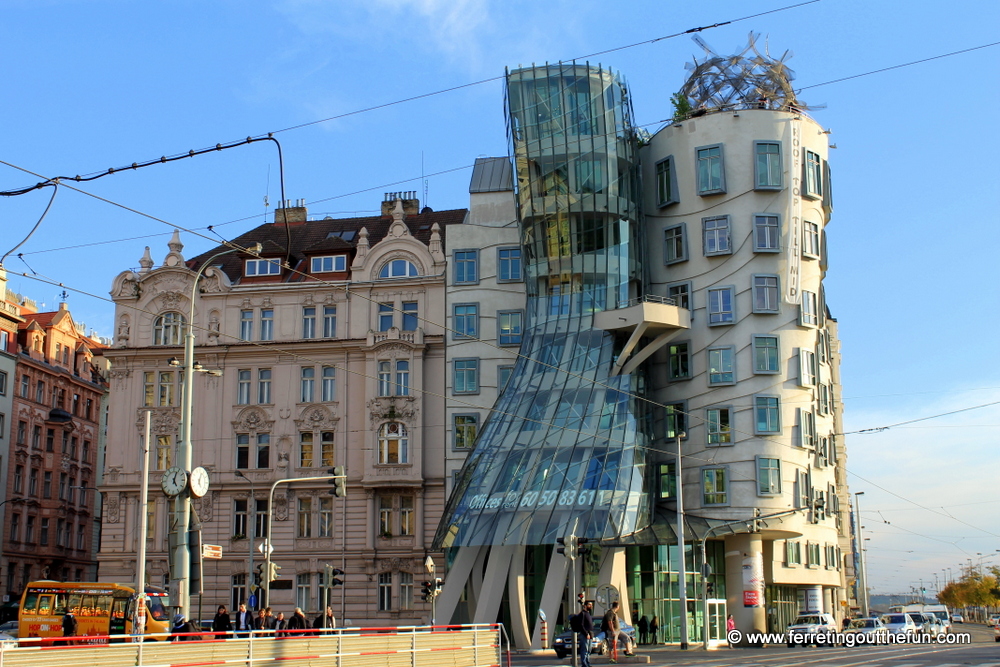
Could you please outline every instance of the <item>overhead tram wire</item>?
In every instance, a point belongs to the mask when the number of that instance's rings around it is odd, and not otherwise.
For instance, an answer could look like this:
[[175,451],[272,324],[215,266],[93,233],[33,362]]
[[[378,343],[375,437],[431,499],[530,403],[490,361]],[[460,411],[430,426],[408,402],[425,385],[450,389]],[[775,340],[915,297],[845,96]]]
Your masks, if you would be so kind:
[[[245,138],[218,143],[216,145],[146,160],[81,176],[61,177],[65,180],[74,180],[78,182],[89,181],[123,171],[179,160],[258,141],[273,140],[273,135],[324,123],[427,98],[504,79],[505,75],[491,77],[368,107],[256,135],[252,135]],[[559,62],[571,62],[654,43],[723,26],[746,21],[763,16],[801,7],[819,2],[821,0],[808,0],[799,3],[695,28],[571,58]],[[44,185],[41,183],[14,190],[0,191],[0,196],[15,196],[25,194]]]
[[[522,357],[529,361],[566,374],[591,383],[592,384],[617,391],[637,400],[642,401],[655,407],[665,409],[667,406],[651,399],[633,394],[629,392],[623,392],[619,389],[583,377],[569,371],[531,358],[516,352],[511,351],[492,344],[487,341],[483,341],[475,339],[484,344],[517,357]],[[141,216],[172,227],[186,231],[194,235],[211,241],[217,243],[215,239],[172,223],[106,198],[85,191],[68,184],[63,183],[63,186],[109,204],[129,211]],[[747,436],[765,441],[797,451],[802,449],[793,444],[787,443],[773,438],[765,437],[731,428],[733,433]],[[322,280],[315,280],[316,283],[321,284],[337,289],[344,289],[345,292],[373,303],[377,303],[374,299],[366,296],[359,292],[351,291],[347,285],[339,285]],[[524,420],[545,425],[551,428],[554,427],[564,431],[577,433],[583,435],[590,435],[579,430],[557,425],[550,422],[529,419],[525,417]],[[452,401],[490,412],[495,412],[493,408],[473,405],[465,401],[451,397]],[[40,178],[44,177],[31,171],[0,159],[0,163],[36,176]],[[441,324],[433,322],[425,318],[417,317],[421,321],[442,328],[443,330],[455,333],[455,330]],[[697,415],[684,411],[677,411],[690,419],[697,419],[704,424],[707,420]],[[65,284],[50,280],[43,281],[36,277],[25,274],[20,274],[26,277],[48,283],[65,288]],[[672,451],[658,449],[654,447],[647,447],[643,448],[647,451],[666,454],[672,454]],[[114,303],[111,299],[97,296],[82,290],[72,290],[86,295]],[[994,536],[994,533],[965,522],[961,522],[968,526]],[[443,395],[438,394],[421,390],[416,390],[418,391],[441,398],[447,401],[449,398]],[[681,457],[697,461],[705,461],[707,460],[699,458],[688,454]],[[242,248],[231,242],[225,242],[221,244],[227,247]],[[367,375],[348,369],[344,369],[346,372],[367,377]],[[904,498],[893,492],[893,495],[921,507],[919,504]],[[301,272],[288,267],[288,270],[301,275],[306,275]],[[850,473],[866,481],[858,475],[845,467],[845,471]],[[154,315],[156,314],[138,309],[133,306],[128,307]],[[608,441],[623,444],[633,444],[614,440]],[[756,481],[750,478],[743,480],[736,480],[734,477],[734,481]],[[507,413],[496,411],[499,414],[503,414],[509,416],[517,416]],[[292,356],[301,357],[295,353],[289,352]],[[260,346],[270,349],[275,349],[271,346]],[[227,334],[227,338],[238,338],[233,336]],[[315,360],[310,360],[314,363],[322,363]],[[256,344],[252,341],[243,341]],[[398,312],[402,312],[397,309],[393,309]],[[713,464],[714,461],[706,461]]]

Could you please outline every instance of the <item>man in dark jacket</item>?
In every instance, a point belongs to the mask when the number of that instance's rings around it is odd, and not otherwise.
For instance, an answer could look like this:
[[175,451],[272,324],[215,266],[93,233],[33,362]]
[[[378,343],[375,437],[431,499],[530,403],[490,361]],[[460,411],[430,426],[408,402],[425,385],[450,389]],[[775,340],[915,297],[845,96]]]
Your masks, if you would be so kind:
[[292,616],[288,621],[287,626],[290,636],[295,637],[301,637],[304,633],[300,631],[307,629],[307,621],[300,607],[296,607]]
[[584,604],[577,620],[577,649],[580,660],[580,667],[591,667],[590,658],[591,639],[594,635],[594,629],[592,613],[593,607],[593,603],[588,601]]
[[[77,636],[77,630],[78,624],[75,616],[72,611],[67,611],[63,617],[62,621],[63,637],[73,637]],[[72,641],[66,641],[65,644],[72,644]]]
[[316,629],[328,630],[336,627],[336,622],[332,611],[332,607],[327,606],[324,614],[321,614],[314,619],[313,628]]
[[170,637],[170,641],[182,641],[197,640],[201,638],[191,633],[197,632],[192,623],[188,622],[184,614],[178,613],[174,617],[171,629],[172,636]]
[[233,624],[238,636],[244,637],[249,636],[250,631],[254,629],[253,626],[254,624],[252,612],[248,611],[246,605],[241,603],[233,621]]

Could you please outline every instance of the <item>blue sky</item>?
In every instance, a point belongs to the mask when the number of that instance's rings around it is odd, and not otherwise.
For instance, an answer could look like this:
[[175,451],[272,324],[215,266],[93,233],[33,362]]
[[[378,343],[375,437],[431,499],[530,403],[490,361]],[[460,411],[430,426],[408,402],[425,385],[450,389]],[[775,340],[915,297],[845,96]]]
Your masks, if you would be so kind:
[[[307,127],[277,132],[300,124],[501,75],[506,67],[568,59],[792,5],[781,2],[718,0],[712,3],[444,0],[127,1],[5,0],[0,43],[6,85],[0,160],[49,176],[85,174],[274,131],[283,146],[287,198],[311,201],[309,213],[370,215],[388,190],[423,190],[419,174],[456,170],[427,180],[428,204],[437,210],[467,206],[470,168],[476,157],[507,154],[500,80]],[[1000,4],[987,0],[957,0],[948,3],[824,0],[702,32],[703,38],[720,54],[743,49],[750,31],[763,34],[775,56],[789,48],[804,102],[828,106],[812,113],[831,133],[836,208],[829,232],[828,303],[840,324],[847,431],[864,430],[1000,400],[1000,365],[996,360],[998,305],[995,255],[999,240],[995,116],[1000,101],[996,79],[1000,45],[831,85],[816,84],[999,41]],[[877,592],[901,592],[1000,548],[996,475],[1000,467],[1000,405],[871,434],[848,436],[850,488],[861,492],[869,547],[869,578]],[[83,190],[180,226],[214,229],[228,239],[261,222],[266,195],[273,206],[280,199],[277,152],[265,142],[114,176],[80,186]],[[54,309],[60,290],[13,274],[31,271],[104,298],[117,272],[137,265],[145,244],[161,262],[171,227],[63,187],[43,225],[7,265],[11,286]],[[622,72],[631,87],[637,122],[654,131],[671,113],[668,97],[680,87],[698,47],[685,35],[590,58]],[[48,192],[0,200],[5,252],[26,234],[46,206]],[[69,302],[75,318],[111,336],[113,307],[102,300],[72,293]],[[31,184],[38,179],[0,164],[0,190]],[[207,249],[212,242],[183,234],[187,257]],[[152,238],[82,247],[86,244],[148,235]]]

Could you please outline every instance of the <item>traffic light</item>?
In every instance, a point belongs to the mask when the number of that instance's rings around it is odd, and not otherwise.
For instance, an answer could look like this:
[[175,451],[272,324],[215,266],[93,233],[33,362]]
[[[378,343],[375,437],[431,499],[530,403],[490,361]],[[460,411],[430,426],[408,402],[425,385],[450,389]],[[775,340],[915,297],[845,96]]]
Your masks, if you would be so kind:
[[577,596],[580,607],[584,604],[585,600],[585,595],[583,592],[579,592]]
[[264,573],[265,563],[260,563],[255,567],[254,580],[254,585],[259,587],[262,582]]
[[278,571],[282,568],[272,561],[270,564],[269,562],[268,577],[268,581],[274,581],[280,576]]
[[434,596],[435,581],[426,581],[422,582],[422,595],[421,597],[424,602],[430,601]]
[[336,497],[347,498],[346,479],[346,471],[344,466],[337,466],[329,470],[330,475],[334,476],[334,479],[330,479],[329,481],[334,487],[331,493]]
[[574,535],[570,535],[564,538],[557,538],[557,541],[561,546],[557,548],[557,553],[562,555],[571,560],[575,559],[577,552],[577,539]]
[[329,586],[334,587],[338,585],[344,585],[344,582],[340,579],[334,577],[346,575],[344,571],[327,564],[325,566],[326,580]]
[[589,538],[580,537],[576,539],[577,547],[577,554],[583,557],[589,554],[592,548],[584,545],[591,541]]
[[435,578],[434,583],[434,595],[436,596],[441,594],[445,581],[441,578]]
[[707,582],[706,585],[706,591],[708,595],[713,595],[714,593],[714,583],[712,582]]

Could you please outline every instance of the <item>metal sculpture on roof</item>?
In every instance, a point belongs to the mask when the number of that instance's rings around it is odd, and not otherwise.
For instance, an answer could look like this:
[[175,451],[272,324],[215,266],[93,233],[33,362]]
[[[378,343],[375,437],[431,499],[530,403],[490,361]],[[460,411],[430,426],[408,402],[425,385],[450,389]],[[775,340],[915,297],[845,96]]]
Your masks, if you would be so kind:
[[685,66],[691,73],[678,93],[690,103],[692,113],[730,109],[743,109],[756,108],[776,110],[802,110],[809,107],[797,99],[791,84],[795,74],[785,63],[794,55],[788,49],[777,60],[771,57],[765,44],[763,53],[757,45],[760,34],[750,33],[747,46],[738,54],[727,56],[718,55],[700,36],[694,36],[694,41],[706,51],[706,58],[700,61],[696,58]]

